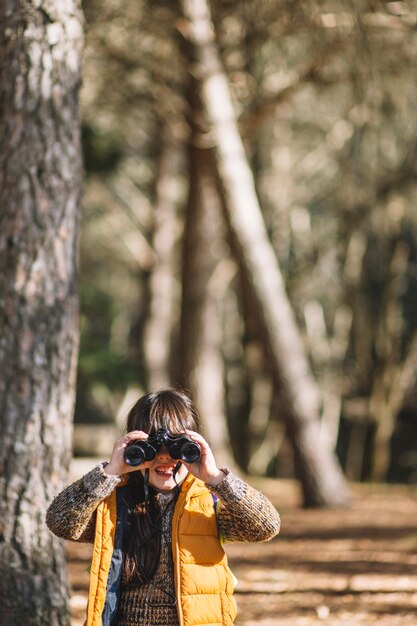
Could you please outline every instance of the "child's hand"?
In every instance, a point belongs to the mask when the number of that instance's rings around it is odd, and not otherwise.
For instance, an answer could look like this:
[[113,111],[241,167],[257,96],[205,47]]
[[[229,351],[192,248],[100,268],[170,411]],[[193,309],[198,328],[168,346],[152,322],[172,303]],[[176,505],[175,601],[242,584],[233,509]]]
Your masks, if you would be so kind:
[[148,439],[148,434],[142,431],[135,430],[128,433],[119,439],[115,444],[110,462],[104,467],[105,474],[114,475],[120,475],[146,468],[150,466],[151,461],[148,461],[139,466],[131,466],[126,463],[124,459],[124,453],[127,446],[133,441]]
[[225,473],[218,468],[212,452],[208,444],[200,434],[190,430],[185,430],[186,435],[200,446],[201,452],[201,457],[198,461],[191,463],[182,462],[187,469],[196,477],[210,485],[215,486],[221,482],[225,476]]

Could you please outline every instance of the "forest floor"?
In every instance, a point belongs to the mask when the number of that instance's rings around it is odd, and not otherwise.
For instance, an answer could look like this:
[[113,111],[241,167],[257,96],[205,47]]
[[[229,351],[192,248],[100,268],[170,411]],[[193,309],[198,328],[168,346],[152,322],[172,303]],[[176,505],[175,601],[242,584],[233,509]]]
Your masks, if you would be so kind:
[[[281,513],[282,527],[280,535],[269,543],[248,545],[238,544],[226,546],[230,565],[238,580],[235,595],[239,610],[236,626],[359,626],[373,624],[380,626],[417,626],[417,489],[405,486],[379,485],[351,485],[353,500],[351,508],[343,510],[304,510],[300,508],[296,484],[291,481],[251,480],[251,484],[261,489],[272,501]],[[82,626],[88,580],[87,569],[91,551],[89,546],[68,542],[70,580],[72,587],[72,626]]]

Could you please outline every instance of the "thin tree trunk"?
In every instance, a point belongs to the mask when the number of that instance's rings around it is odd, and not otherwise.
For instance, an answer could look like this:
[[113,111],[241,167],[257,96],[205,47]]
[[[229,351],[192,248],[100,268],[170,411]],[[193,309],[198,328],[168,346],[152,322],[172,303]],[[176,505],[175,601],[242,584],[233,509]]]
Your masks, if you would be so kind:
[[177,179],[178,161],[178,144],[166,130],[162,138],[161,158],[159,165],[158,179],[156,187],[156,198],[154,232],[153,236],[154,262],[149,286],[150,294],[149,317],[146,327],[145,336],[145,355],[148,371],[148,388],[153,390],[168,386],[170,382],[170,360],[172,335],[174,320],[174,295],[175,289],[174,266],[174,250],[176,239],[177,226],[176,222],[177,218],[176,212],[179,192]]
[[392,412],[396,415],[400,412],[405,402],[407,397],[411,392],[416,383],[417,377],[417,329],[415,329],[413,334],[408,343],[406,354],[404,359],[399,367],[390,391],[389,402]]
[[417,331],[410,341],[405,358],[400,364],[396,364],[389,368],[387,364],[381,376],[375,379],[370,402],[370,413],[376,426],[372,447],[371,480],[381,482],[387,479],[391,460],[391,440],[395,429],[396,419],[407,397],[415,384],[417,373]]
[[375,348],[379,364],[375,369],[374,379],[369,401],[369,409],[370,417],[375,427],[375,431],[372,446],[370,479],[376,481],[383,481],[387,479],[391,458],[391,441],[394,430],[397,415],[401,408],[406,394],[414,379],[417,368],[415,360],[416,348],[416,342],[411,340],[408,353],[402,359],[401,352],[401,338],[404,330],[398,320],[402,319],[401,305],[397,296],[398,280],[406,274],[409,255],[409,249],[402,243],[398,243],[394,248],[382,297],[380,318],[375,341]]
[[210,125],[217,158],[218,173],[224,193],[226,216],[236,244],[241,269],[249,280],[263,324],[264,334],[270,350],[274,376],[281,386],[285,402],[285,415],[287,426],[294,448],[296,464],[304,493],[305,505],[345,505],[348,500],[347,488],[340,468],[333,454],[320,434],[319,403],[317,389],[311,374],[302,343],[287,296],[277,260],[267,235],[255,190],[252,176],[237,127],[228,84],[219,57],[207,0],[182,0],[181,6],[189,27],[183,27],[183,32],[193,44],[197,63],[193,68],[201,83],[202,98]]
[[234,462],[230,447],[228,430],[225,412],[224,381],[224,363],[222,353],[222,332],[219,309],[219,304],[230,278],[230,263],[222,260],[221,244],[224,227],[221,205],[217,191],[213,155],[204,145],[203,135],[194,122],[202,117],[194,80],[189,88],[190,121],[191,131],[189,146],[189,157],[190,187],[185,222],[183,266],[183,295],[182,304],[181,355],[182,359],[181,378],[190,389],[202,419],[204,430],[221,463],[233,466]]
[[77,256],[81,173],[78,111],[80,56],[83,38],[80,7],[76,1],[27,3],[10,0],[0,10],[1,92],[0,149],[0,321],[0,623],[6,625],[45,626],[69,624],[64,543],[53,537],[45,526],[44,517],[48,503],[65,482],[71,456],[72,423],[78,338]]

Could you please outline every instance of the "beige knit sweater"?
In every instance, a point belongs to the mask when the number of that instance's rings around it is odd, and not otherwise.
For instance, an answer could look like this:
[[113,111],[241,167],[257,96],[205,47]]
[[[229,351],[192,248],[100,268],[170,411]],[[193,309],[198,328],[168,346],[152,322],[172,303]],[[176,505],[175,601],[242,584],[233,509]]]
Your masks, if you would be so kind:
[[[178,626],[174,582],[171,542],[171,530],[174,506],[170,499],[175,498],[175,493],[161,493],[155,496],[162,512],[162,525],[161,550],[159,564],[153,579],[149,583],[131,588],[121,586],[116,626]],[[219,499],[221,504],[218,516],[219,532],[225,542],[251,542],[266,541],[278,534],[280,526],[280,518],[274,507],[264,495],[225,469],[226,476],[217,487],[207,486]],[[58,536],[68,540],[90,542],[94,541],[95,511],[99,503],[108,496],[120,481],[120,477],[107,475],[103,470],[103,465],[99,465],[83,477],[62,491],[54,500],[48,509],[46,516],[46,522],[50,530]]]

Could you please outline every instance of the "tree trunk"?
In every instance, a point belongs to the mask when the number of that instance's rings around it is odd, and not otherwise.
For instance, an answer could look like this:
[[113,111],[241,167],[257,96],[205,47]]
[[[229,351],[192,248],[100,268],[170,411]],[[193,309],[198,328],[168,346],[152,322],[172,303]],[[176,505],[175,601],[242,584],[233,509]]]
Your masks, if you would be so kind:
[[402,355],[401,343],[404,333],[403,324],[398,322],[404,318],[400,301],[398,297],[398,281],[406,274],[409,256],[409,249],[400,241],[394,248],[388,270],[381,299],[379,323],[377,327],[375,341],[375,352],[378,364],[374,369],[373,384],[369,401],[369,412],[371,420],[376,427],[372,444],[370,478],[374,481],[383,481],[387,479],[391,458],[391,441],[394,430],[397,415],[401,408],[408,390],[413,385],[416,369],[415,357],[417,345],[411,339],[407,354]]
[[64,543],[54,538],[45,526],[44,517],[49,501],[65,482],[71,455],[72,421],[78,341],[78,307],[77,284],[78,224],[81,178],[78,106],[80,75],[80,56],[83,38],[80,7],[77,2],[27,3],[12,0],[2,5],[0,16],[1,117],[0,122],[0,196],[2,211],[0,219],[0,372],[0,623],[6,625],[69,625]]
[[153,248],[155,254],[149,288],[150,293],[149,316],[146,326],[144,347],[148,373],[148,389],[153,390],[169,386],[171,378],[170,373],[170,359],[174,312],[174,296],[175,288],[174,267],[174,250],[176,239],[175,235],[177,231],[177,207],[179,196],[177,177],[178,171],[178,144],[166,129],[163,135],[156,192],[155,218],[153,240]]
[[269,242],[255,190],[252,176],[237,127],[228,84],[219,57],[207,0],[182,0],[181,5],[189,26],[183,30],[194,46],[194,51],[197,63],[192,67],[201,84],[202,98],[211,127],[212,137],[216,152],[218,173],[224,193],[226,216],[236,244],[240,266],[250,283],[263,325],[264,335],[270,351],[274,377],[281,388],[285,406],[285,415],[287,426],[294,448],[296,465],[303,488],[305,505],[345,505],[348,500],[346,484],[336,459],[320,433],[319,403],[317,389],[311,374],[302,343],[286,293],[281,273],[272,246]]
[[191,131],[189,145],[189,195],[185,219],[183,263],[181,333],[181,379],[190,390],[201,416],[205,433],[216,452],[216,456],[222,464],[231,467],[235,465],[230,448],[228,429],[225,413],[224,380],[224,363],[222,353],[222,332],[219,309],[221,300],[234,269],[234,262],[223,259],[224,233],[224,224],[221,205],[216,187],[215,170],[211,150],[204,146],[204,135],[196,123],[201,117],[201,110],[195,82],[191,81],[189,89],[190,121]]
[[417,374],[417,331],[409,341],[406,354],[403,360],[390,368],[386,364],[386,369],[379,378],[376,375],[369,405],[369,411],[375,425],[375,431],[372,448],[372,455],[370,480],[382,482],[386,480],[389,471],[391,459],[391,440],[395,429],[396,419],[403,406],[407,396],[415,385]]

